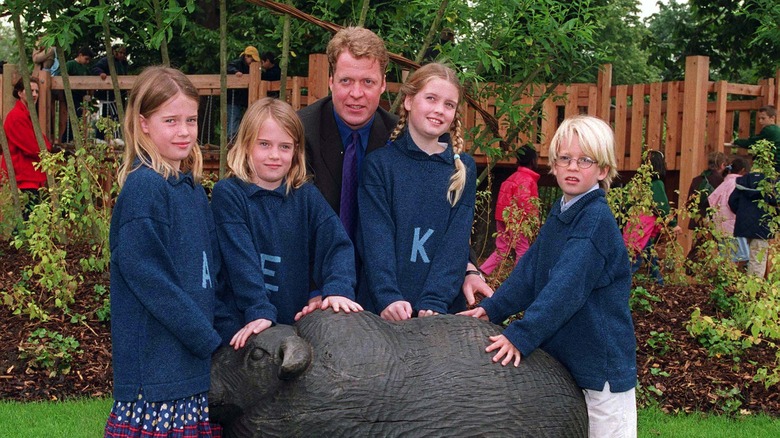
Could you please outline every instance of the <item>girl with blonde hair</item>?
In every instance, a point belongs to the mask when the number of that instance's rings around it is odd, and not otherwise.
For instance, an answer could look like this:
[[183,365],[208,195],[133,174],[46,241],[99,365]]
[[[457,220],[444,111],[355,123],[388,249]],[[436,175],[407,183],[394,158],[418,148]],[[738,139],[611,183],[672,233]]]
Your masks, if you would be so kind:
[[[366,281],[361,282],[360,302],[389,320],[403,320],[411,317],[455,312],[465,308],[465,300],[460,291],[469,254],[469,240],[474,211],[476,187],[476,171],[474,160],[464,152],[460,119],[457,110],[462,100],[462,87],[454,71],[442,64],[432,63],[424,66],[412,74],[401,88],[403,103],[398,124],[391,136],[391,144],[366,156],[359,185],[358,200],[360,227],[358,246],[362,251]],[[441,137],[449,132],[449,138]]]
[[264,98],[250,105],[239,127],[236,143],[228,154],[229,178],[219,181],[213,188],[212,204],[223,261],[218,295],[219,309],[216,324],[224,342],[237,349],[242,348],[250,336],[259,333],[274,324],[290,324],[317,308],[346,312],[359,311],[363,308],[353,301],[356,278],[353,246],[339,219],[316,188],[307,182],[303,126],[290,104],[271,98]]
[[121,190],[114,208],[110,227],[111,273],[112,346],[115,402],[105,429],[105,437],[139,436],[143,435],[210,437],[213,429],[209,422],[207,393],[210,385],[210,357],[220,344],[220,338],[213,325],[217,259],[214,224],[205,191],[199,183],[202,161],[197,141],[199,96],[196,88],[181,71],[165,67],[149,67],[139,75],[130,93],[125,122],[126,151],[119,175]]

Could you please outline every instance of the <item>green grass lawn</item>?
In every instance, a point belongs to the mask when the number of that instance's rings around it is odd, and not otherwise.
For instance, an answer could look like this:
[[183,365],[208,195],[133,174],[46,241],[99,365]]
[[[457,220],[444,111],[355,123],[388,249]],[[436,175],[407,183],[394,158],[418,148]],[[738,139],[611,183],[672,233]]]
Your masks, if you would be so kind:
[[[112,401],[108,399],[85,399],[65,402],[27,403],[0,402],[0,438],[36,438],[40,437],[63,438],[86,438],[101,437],[105,423]],[[668,415],[655,408],[648,408],[639,410],[639,437],[660,437],[683,438],[706,437],[745,437],[756,438],[780,436],[780,420],[765,416],[751,416],[735,418],[720,416],[690,415]]]

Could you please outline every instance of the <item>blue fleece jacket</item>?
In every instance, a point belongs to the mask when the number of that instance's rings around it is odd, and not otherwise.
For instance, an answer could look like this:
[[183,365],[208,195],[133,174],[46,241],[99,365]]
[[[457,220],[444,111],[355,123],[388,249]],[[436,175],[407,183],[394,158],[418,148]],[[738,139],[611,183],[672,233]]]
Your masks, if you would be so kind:
[[729,207],[735,214],[734,236],[752,239],[771,239],[772,235],[769,226],[772,219],[768,211],[760,206],[762,200],[769,205],[777,205],[776,198],[769,196],[764,196],[759,189],[760,182],[765,179],[765,175],[757,172],[751,172],[736,179],[736,185],[728,200]]
[[285,196],[285,184],[274,190],[267,190],[233,177],[218,182],[214,187],[211,203],[217,225],[217,232],[223,257],[223,269],[217,298],[221,306],[217,316],[217,327],[224,341],[229,341],[236,332],[247,323],[257,319],[267,319],[275,323],[294,324],[294,316],[308,303],[311,279],[324,297],[338,295],[353,299],[356,279],[353,246],[340,221],[315,186],[307,183]]
[[636,364],[636,342],[629,304],[631,276],[627,251],[614,217],[606,202],[604,190],[598,189],[586,194],[562,214],[559,202],[554,205],[536,240],[508,278],[491,297],[480,302],[492,322],[499,323],[517,312],[524,311],[522,319],[512,322],[503,333],[526,357],[537,348],[543,349],[566,366],[579,386],[586,389],[602,390],[607,380],[613,393],[633,389],[637,381]]
[[148,401],[174,400],[208,391],[210,384],[210,354],[220,345],[220,338],[212,325],[216,279],[219,268],[214,224],[205,190],[187,174],[166,179],[148,167],[142,166],[129,174],[114,207],[110,231],[111,267],[111,322],[114,383],[114,399],[121,401],[135,401],[142,387]]
[[404,300],[410,302],[415,314],[420,310],[431,310],[441,313],[453,313],[465,309],[465,300],[460,291],[469,254],[469,241],[474,211],[476,187],[476,169],[473,159],[463,152],[459,155],[468,172],[463,195],[453,208],[446,197],[450,178],[455,170],[451,144],[441,154],[428,155],[416,146],[407,131],[390,144],[367,155],[362,170],[358,193],[360,224],[358,243],[364,263],[363,272],[367,281],[361,281],[358,298],[365,307],[379,313],[394,301]]

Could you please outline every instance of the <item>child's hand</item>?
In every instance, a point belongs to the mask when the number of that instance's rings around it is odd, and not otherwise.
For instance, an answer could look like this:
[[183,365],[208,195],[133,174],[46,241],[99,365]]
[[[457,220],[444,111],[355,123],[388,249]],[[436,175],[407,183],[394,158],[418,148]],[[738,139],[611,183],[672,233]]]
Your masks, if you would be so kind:
[[418,311],[418,317],[424,317],[429,316],[438,315],[439,313],[432,310],[422,310]]
[[362,311],[363,309],[361,305],[345,297],[341,296],[333,295],[335,296],[330,296],[323,300],[320,309],[324,310],[328,308],[332,308],[334,312],[338,312],[343,309],[344,312],[346,313]]
[[412,307],[410,303],[406,301],[400,300],[390,304],[382,311],[380,315],[383,319],[391,321],[400,321],[410,319],[412,316]]
[[234,335],[229,344],[231,346],[236,350],[243,348],[246,342],[251,335],[258,334],[272,326],[272,321],[265,319],[258,319],[248,323]]
[[457,315],[460,315],[472,317],[488,321],[489,317],[483,307],[477,307],[476,308],[469,310],[457,313]]
[[299,319],[315,310],[319,309],[323,302],[322,297],[319,295],[309,299],[308,304],[300,311],[294,316],[294,321],[298,321]]
[[[492,361],[497,362],[501,361],[501,365],[505,366],[514,360],[514,366],[518,367],[521,361],[521,354],[517,348],[503,335],[498,335],[494,336],[490,336],[489,340],[494,342],[488,346],[485,351],[489,353],[498,349],[498,352],[493,356]],[[503,362],[501,360],[503,356]]]

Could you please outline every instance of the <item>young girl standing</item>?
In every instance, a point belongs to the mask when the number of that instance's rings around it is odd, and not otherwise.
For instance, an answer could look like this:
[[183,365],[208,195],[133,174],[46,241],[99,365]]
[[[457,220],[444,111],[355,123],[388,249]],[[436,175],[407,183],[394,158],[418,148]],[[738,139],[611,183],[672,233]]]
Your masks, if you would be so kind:
[[589,416],[589,437],[617,436],[637,437],[635,390],[637,380],[636,361],[636,342],[629,304],[631,277],[627,251],[614,216],[604,197],[612,180],[617,174],[613,132],[605,122],[592,116],[576,116],[564,120],[551,141],[549,156],[551,170],[563,192],[563,198],[553,206],[537,238],[508,278],[492,297],[481,301],[478,307],[463,314],[500,323],[510,316],[524,310],[523,318],[511,323],[501,335],[491,336],[485,352],[494,352],[493,361],[518,366],[522,359],[539,347],[564,364],[583,391]]
[[[457,110],[462,94],[461,86],[453,70],[441,64],[433,63],[424,66],[412,74],[400,90],[404,98],[398,125],[391,135],[392,143],[366,156],[359,185],[360,232],[358,247],[362,249],[366,281],[361,282],[360,302],[377,312],[385,319],[394,321],[440,313],[452,313],[465,308],[465,301],[460,292],[469,253],[469,240],[474,210],[476,187],[476,171],[473,159],[463,152],[463,143]],[[449,132],[452,143],[440,142],[440,136]]]
[[105,431],[105,437],[142,436],[213,436],[208,420],[207,392],[210,385],[210,357],[220,343],[219,335],[212,326],[217,266],[215,228],[204,189],[199,183],[202,169],[202,156],[197,145],[198,91],[184,74],[177,70],[163,67],[149,67],[139,75],[130,94],[124,129],[126,147],[118,178],[121,190],[114,209],[110,228],[112,337],[115,400]]
[[[212,208],[216,221],[220,247],[225,257],[218,298],[220,309],[217,316],[217,327],[224,341],[237,349],[243,347],[250,336],[261,332],[275,323],[289,324],[316,308],[332,307],[334,311],[359,311],[363,308],[353,301],[356,278],[353,246],[341,222],[314,185],[306,183],[304,132],[299,118],[287,103],[273,98],[263,98],[249,107],[240,125],[235,146],[228,152],[229,178],[220,181],[213,187]],[[322,295],[310,297],[311,283]]]

